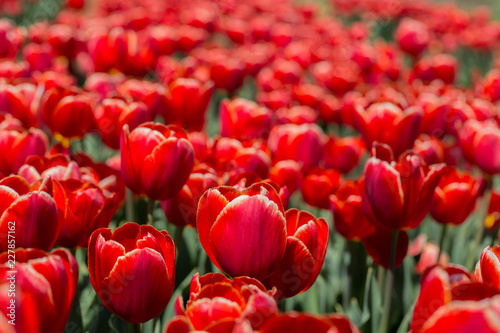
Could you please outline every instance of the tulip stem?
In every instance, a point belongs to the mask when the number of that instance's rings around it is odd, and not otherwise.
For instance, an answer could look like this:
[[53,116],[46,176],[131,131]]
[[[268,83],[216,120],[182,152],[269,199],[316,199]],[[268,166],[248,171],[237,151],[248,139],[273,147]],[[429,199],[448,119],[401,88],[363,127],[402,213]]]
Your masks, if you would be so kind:
[[141,324],[139,323],[135,323],[137,324],[132,324],[132,327],[133,333],[141,333]]
[[394,281],[394,273],[396,250],[399,230],[394,230],[392,233],[391,246],[390,250],[389,267],[387,271],[386,279],[385,283],[384,302],[384,307],[379,329],[379,333],[387,333],[389,326],[390,312],[392,296]]
[[155,200],[149,199],[148,198],[147,215],[147,224],[149,225],[153,225],[154,220],[153,219],[153,214],[155,206]]
[[476,215],[477,218],[475,222],[477,229],[475,237],[472,246],[471,250],[467,259],[466,266],[474,270],[474,265],[477,258],[477,251],[483,239],[485,226],[484,223],[487,217],[491,197],[492,181],[492,177],[485,177],[487,181],[485,190],[484,195],[479,206],[478,211]]
[[126,188],[125,199],[125,210],[126,220],[127,222],[131,222],[135,221],[134,212],[134,200],[132,191],[128,188]]
[[438,264],[443,250],[444,244],[449,226],[448,224],[444,224],[442,230],[441,236],[439,244],[439,250],[437,260]]
[[177,249],[177,253],[180,253],[181,246],[183,245],[183,235],[184,227],[177,227],[175,231],[174,239],[174,243],[175,243]]

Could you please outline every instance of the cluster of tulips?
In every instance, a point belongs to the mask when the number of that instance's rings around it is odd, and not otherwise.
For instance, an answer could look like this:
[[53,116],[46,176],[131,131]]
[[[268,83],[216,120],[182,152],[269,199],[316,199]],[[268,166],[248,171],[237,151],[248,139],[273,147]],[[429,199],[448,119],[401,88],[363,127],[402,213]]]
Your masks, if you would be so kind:
[[467,13],[455,5],[403,0],[333,0],[330,5],[308,2],[253,0],[136,0],[62,1],[56,18],[15,25],[24,14],[23,0],[0,1],[0,11],[11,18],[0,18],[0,332],[41,332],[126,331],[129,323],[136,332],[286,333],[425,332],[500,332],[500,108],[500,64],[495,57],[500,42],[500,24],[491,20],[485,7]]

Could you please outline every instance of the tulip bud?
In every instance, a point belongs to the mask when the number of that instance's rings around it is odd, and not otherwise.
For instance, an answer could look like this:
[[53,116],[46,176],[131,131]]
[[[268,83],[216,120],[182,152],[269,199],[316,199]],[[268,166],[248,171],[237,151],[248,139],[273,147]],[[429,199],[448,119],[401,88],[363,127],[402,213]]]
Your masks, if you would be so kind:
[[194,150],[183,130],[173,125],[167,126],[157,123],[150,122],[140,125],[130,133],[128,125],[124,126],[120,144],[122,177],[126,185],[135,193],[145,195],[152,200],[163,200],[171,198],[180,191],[188,179],[194,165]]

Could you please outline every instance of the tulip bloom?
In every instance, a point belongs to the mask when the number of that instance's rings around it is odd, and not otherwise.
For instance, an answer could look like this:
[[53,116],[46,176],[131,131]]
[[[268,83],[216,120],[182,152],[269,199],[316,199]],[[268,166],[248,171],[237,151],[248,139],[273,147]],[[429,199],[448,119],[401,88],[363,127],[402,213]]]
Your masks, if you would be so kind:
[[335,169],[343,174],[347,174],[351,171],[358,165],[366,150],[362,139],[355,137],[340,137],[338,138],[330,136],[326,144],[323,159],[325,167]]
[[173,198],[161,202],[161,206],[169,222],[179,227],[189,226],[192,227],[196,227],[196,214],[199,200],[205,191],[219,185],[217,177],[214,170],[194,169],[188,180],[181,190]]
[[220,123],[221,135],[241,140],[242,139],[266,139],[270,130],[272,122],[272,113],[268,108],[259,106],[255,102],[243,99],[244,98],[236,98],[232,100],[222,100],[220,107]]
[[195,79],[185,78],[177,78],[169,84],[166,99],[167,106],[163,114],[166,123],[174,123],[190,131],[202,131],[205,124],[205,114],[214,90],[214,85],[212,81],[208,81],[203,83]]
[[188,179],[194,165],[194,149],[187,139],[186,133],[181,129],[173,125],[169,126],[152,122],[140,125],[130,133],[128,126],[124,126],[120,144],[121,158],[121,171],[124,182],[134,193],[145,195],[152,200],[163,200],[171,198],[180,191]]
[[[416,333],[427,332],[435,332],[431,330],[434,322],[443,320],[441,317],[454,307],[464,306],[466,311],[462,313],[460,320],[468,325],[474,325],[475,320],[466,313],[471,311],[475,306],[485,302],[487,299],[500,294],[500,292],[495,288],[486,284],[472,281],[471,276],[463,267],[455,265],[450,265],[444,268],[440,266],[435,266],[426,270],[421,279],[421,287],[419,296],[416,303],[414,312],[410,327],[412,332]],[[464,326],[464,332],[476,331],[468,326]],[[454,321],[447,321],[451,326]],[[484,320],[480,319],[477,323]],[[486,300],[482,302],[476,301]],[[468,322],[472,319],[472,323]],[[442,327],[441,324],[437,327]]]
[[261,280],[270,275],[279,265],[284,255],[287,244],[287,237],[285,213],[280,199],[274,188],[270,185],[265,183],[257,183],[241,192],[233,187],[219,187],[206,191],[199,201],[197,217],[197,228],[201,244],[214,264],[220,269],[231,276],[248,276]]
[[438,139],[433,137],[429,137],[425,135],[422,135],[416,140],[413,148],[413,152],[420,156],[427,165],[438,164],[444,162],[445,156],[444,146],[442,142]]
[[432,195],[439,181],[444,170],[444,165],[426,166],[418,155],[408,153],[401,156],[398,162],[393,161],[392,152],[388,146],[376,144],[371,151],[373,155],[366,163],[364,172],[365,182],[365,194],[366,198],[363,202],[365,213],[372,217],[380,224],[394,230],[407,230],[417,227],[426,216],[432,201]]
[[288,236],[286,250],[281,263],[273,273],[262,282],[269,288],[274,287],[278,288],[278,297],[283,298],[287,298],[292,297],[310,288],[315,281],[321,270],[326,254],[329,237],[329,225],[323,218],[316,218],[311,214],[305,211],[299,211],[296,209],[289,209],[285,215],[287,223],[286,230]]
[[219,273],[210,273],[200,277],[197,272],[192,279],[190,287],[189,300],[184,307],[182,295],[177,298],[175,305],[176,317],[169,322],[165,329],[164,333],[186,333],[196,331],[204,331],[208,329],[215,332],[234,332],[239,328],[245,328],[251,331],[257,330],[270,318],[278,313],[276,291],[275,287],[268,291],[259,281],[248,277],[238,277],[232,280]]
[[355,326],[354,326],[346,316],[339,314],[335,314],[319,316],[305,313],[288,312],[278,315],[267,321],[260,331],[262,333],[300,333],[304,332],[327,333],[341,332],[344,333],[358,333],[361,331]]
[[355,108],[354,116],[356,127],[362,135],[368,148],[375,142],[383,143],[389,145],[397,158],[406,150],[412,148],[417,137],[422,117],[422,110],[418,107],[409,108],[403,111],[397,106],[389,102],[373,104],[364,111],[362,107]]
[[75,90],[53,88],[46,91],[42,99],[43,120],[54,134],[59,137],[67,139],[76,138],[80,138],[93,129],[94,125],[93,102],[89,94],[80,93]]
[[334,194],[330,195],[329,199],[333,213],[333,221],[335,226],[335,230],[348,240],[359,241],[369,235],[373,234],[375,227],[363,212],[362,195],[365,183],[356,181],[344,181],[339,187]]
[[464,155],[468,160],[470,162],[475,164],[485,172],[489,174],[500,173],[500,148],[500,128],[492,122],[488,121],[482,122],[475,120],[468,120],[464,125],[460,133],[460,144],[464,153]]
[[124,320],[130,323],[143,323],[159,315],[167,306],[173,291],[175,275],[175,246],[171,237],[166,231],[158,231],[154,227],[146,225],[141,226],[135,223],[127,223],[113,231],[105,228],[96,230],[89,239],[88,264],[91,284],[105,307]]
[[141,102],[135,102],[128,104],[120,99],[104,99],[100,105],[95,109],[95,116],[97,129],[102,140],[106,145],[113,149],[119,149],[120,143],[120,136],[124,125],[127,124],[131,130],[135,129],[139,125],[150,120],[150,115],[145,104]]
[[[61,230],[61,223],[58,222],[56,203],[52,197],[52,182],[49,176],[43,179],[36,190],[32,188],[22,177],[16,176],[11,176],[0,180],[0,200],[2,204],[0,208],[0,253],[12,249],[7,245],[12,244],[8,241],[14,239],[16,248],[37,248],[46,251],[52,248]],[[14,236],[15,238],[8,237],[8,235]]]
[[443,175],[435,190],[433,199],[430,208],[430,213],[436,222],[443,224],[449,224],[457,225],[463,223],[474,209],[477,199],[481,194],[485,183],[481,180],[475,179],[470,175],[466,173],[461,174],[454,168],[450,168]]
[[273,160],[277,162],[283,160],[293,160],[302,164],[302,171],[306,172],[313,167],[318,166],[322,156],[325,141],[323,131],[315,124],[306,124],[300,125],[290,124],[274,126],[269,136],[268,146],[273,155]]
[[276,183],[281,187],[286,186],[291,196],[294,193],[298,186],[300,177],[300,171],[301,169],[299,163],[292,160],[284,160],[276,163],[270,170],[269,177],[272,181]]
[[36,127],[39,123],[38,114],[33,102],[37,87],[35,84],[25,83],[14,85],[4,83],[0,83],[0,110],[12,115],[21,121],[25,128]]
[[[16,249],[15,253],[15,302],[15,328],[17,332],[31,332],[35,333],[54,332],[63,332],[69,317],[76,291],[78,279],[78,263],[71,253],[65,249],[59,249],[46,253],[38,249]],[[13,299],[9,296],[9,290],[12,280],[7,279],[12,275],[12,270],[9,266],[9,260],[12,259],[12,254],[5,252],[0,255],[0,314],[3,313],[8,318],[9,311],[8,307]]]
[[487,247],[482,251],[480,259],[476,266],[474,273],[475,276],[478,281],[491,285],[495,287],[500,291],[500,246],[495,246],[491,247]]
[[40,129],[30,128],[29,130],[25,131],[21,129],[10,129],[0,130],[0,172],[6,175],[13,173],[16,173],[30,155],[44,155],[48,146],[48,139],[44,132]]
[[427,47],[430,42],[430,37],[429,30],[426,24],[422,22],[409,18],[404,18],[399,25],[395,33],[395,39],[403,51],[415,57],[419,56]]
[[329,196],[334,193],[340,183],[341,177],[340,173],[335,170],[329,170],[317,167],[312,169],[303,177],[301,189],[303,200],[308,204],[314,207],[325,209],[329,209],[330,207]]

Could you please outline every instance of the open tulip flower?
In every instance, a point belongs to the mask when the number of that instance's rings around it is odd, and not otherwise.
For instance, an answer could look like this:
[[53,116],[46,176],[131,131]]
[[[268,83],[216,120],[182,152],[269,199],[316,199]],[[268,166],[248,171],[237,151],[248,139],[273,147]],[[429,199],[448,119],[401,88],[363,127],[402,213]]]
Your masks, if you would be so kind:
[[277,192],[271,185],[264,183],[257,183],[241,192],[235,188],[223,186],[207,190],[199,200],[197,218],[197,228],[201,244],[211,260],[221,270],[231,276],[248,276],[261,280],[267,277],[279,266],[287,246],[287,223],[282,203]]
[[163,200],[171,198],[180,191],[188,179],[194,165],[194,149],[183,130],[175,126],[168,126],[158,123],[149,122],[141,125],[130,132],[128,126],[124,126],[120,144],[121,158],[121,170],[124,182],[135,193],[144,195],[153,200]]
[[247,277],[238,277],[232,280],[219,273],[210,273],[200,277],[197,272],[192,279],[190,287],[189,299],[184,307],[182,295],[177,298],[175,305],[176,317],[169,322],[165,328],[165,333],[184,333],[207,330],[214,332],[239,332],[238,329],[246,332],[260,329],[264,323],[278,312],[276,292],[275,288],[268,290],[257,280]]
[[490,247],[487,247],[483,250],[479,261],[476,266],[474,273],[475,276],[478,281],[491,285],[497,288],[500,292],[500,246],[494,246]]
[[393,230],[405,230],[417,227],[427,215],[432,199],[432,195],[444,171],[444,165],[440,164],[427,167],[419,156],[412,153],[403,154],[397,163],[392,158],[392,151],[388,146],[375,143],[372,149],[372,156],[366,163],[364,172],[365,184],[365,197],[363,201],[365,212],[379,223]]
[[316,218],[311,214],[305,211],[299,211],[296,209],[289,209],[285,215],[287,223],[286,229],[288,237],[286,249],[281,263],[273,273],[262,282],[269,288],[276,287],[278,290],[278,297],[283,298],[289,298],[308,289],[314,283],[322,268],[327,249],[329,237],[329,225],[323,218]]
[[455,225],[463,223],[471,213],[475,207],[477,198],[481,195],[485,184],[481,179],[474,179],[470,174],[460,174],[455,168],[449,168],[444,174],[435,190],[433,200],[430,209],[430,214],[438,223],[445,224],[449,223]]
[[[71,253],[65,249],[57,249],[49,253],[36,249],[18,249],[9,253],[5,252],[0,255],[0,311],[9,319],[8,315],[12,313],[8,307],[12,305],[12,299],[15,300],[15,332],[31,332],[35,333],[56,332],[63,332],[69,317],[76,292],[78,279],[78,263]],[[11,298],[12,293],[11,283],[15,282],[15,298]],[[15,272],[10,266],[13,254],[15,258]],[[11,325],[1,327],[2,331]]]
[[159,231],[148,225],[141,226],[135,223],[127,223],[113,231],[105,228],[96,230],[89,239],[88,264],[91,282],[93,287],[103,304],[112,312],[126,321],[132,323],[143,323],[159,315],[167,306],[173,291],[175,275],[175,246],[171,237],[166,231]]

